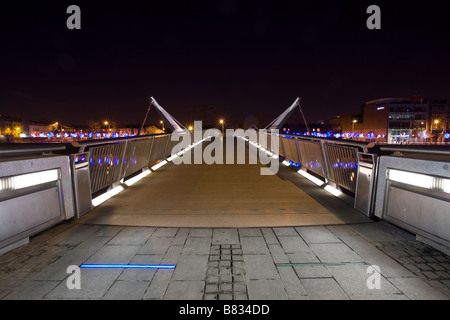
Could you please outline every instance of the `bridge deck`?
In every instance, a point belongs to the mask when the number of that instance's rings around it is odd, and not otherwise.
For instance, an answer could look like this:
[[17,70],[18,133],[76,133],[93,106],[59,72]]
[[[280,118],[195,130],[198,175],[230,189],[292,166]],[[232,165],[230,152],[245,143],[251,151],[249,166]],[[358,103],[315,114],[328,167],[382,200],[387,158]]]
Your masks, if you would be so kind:
[[177,227],[249,227],[322,225],[367,222],[370,221],[340,200],[322,190],[299,175],[295,171],[280,164],[280,169],[277,175],[267,176],[260,175],[261,164],[249,164],[247,160],[245,164],[183,164],[177,165],[169,163],[98,207],[77,221],[81,223],[111,225]]

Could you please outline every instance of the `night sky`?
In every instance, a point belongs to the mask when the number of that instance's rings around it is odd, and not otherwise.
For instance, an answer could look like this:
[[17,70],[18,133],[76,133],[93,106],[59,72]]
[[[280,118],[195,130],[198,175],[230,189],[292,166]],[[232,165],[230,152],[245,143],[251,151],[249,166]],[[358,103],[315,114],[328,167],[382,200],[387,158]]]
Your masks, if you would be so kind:
[[[205,108],[208,122],[215,122],[222,116],[228,124],[253,123],[263,128],[300,96],[303,100],[303,110],[309,123],[330,119],[340,114],[358,111],[361,103],[378,98],[403,97],[419,94],[435,98],[450,98],[450,20],[445,1],[295,1],[194,0],[174,1],[72,1],[63,1],[3,4],[0,9],[0,113],[30,119],[45,119],[69,124],[84,124],[93,119],[115,121],[125,124],[141,123],[148,108],[147,97],[154,96],[159,103],[182,123],[203,119]],[[371,3],[381,7],[381,30],[370,30],[366,28],[367,8]],[[81,7],[81,30],[68,30],[66,9],[71,3]],[[160,122],[155,110],[149,114],[148,122]],[[291,120],[302,122],[300,114],[296,111]]]

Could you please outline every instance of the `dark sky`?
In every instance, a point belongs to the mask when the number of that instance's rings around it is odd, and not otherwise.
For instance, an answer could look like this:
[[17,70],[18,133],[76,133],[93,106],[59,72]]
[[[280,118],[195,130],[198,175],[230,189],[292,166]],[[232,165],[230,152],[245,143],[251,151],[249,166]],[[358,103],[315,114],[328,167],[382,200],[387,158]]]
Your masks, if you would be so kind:
[[[262,128],[276,117],[299,96],[303,99],[303,110],[309,123],[332,118],[338,114],[358,111],[361,104],[372,99],[390,97],[406,97],[417,93],[436,98],[450,98],[450,21],[445,1],[302,1],[298,0],[278,1],[211,0],[207,1],[86,1],[73,0],[69,1],[52,1],[17,2],[0,7],[0,113],[32,119],[42,118],[63,123],[83,124],[92,119],[116,121],[124,123],[141,123],[147,109],[147,97],[152,96],[177,119],[183,122],[202,120],[205,107],[210,121],[224,117],[229,124],[252,121]],[[73,3],[81,7],[81,30],[66,29],[67,7]],[[368,30],[366,9],[371,3],[381,7],[381,30]],[[159,122],[159,117],[153,109],[149,116],[149,122]],[[293,118],[301,122],[300,114],[296,112]]]

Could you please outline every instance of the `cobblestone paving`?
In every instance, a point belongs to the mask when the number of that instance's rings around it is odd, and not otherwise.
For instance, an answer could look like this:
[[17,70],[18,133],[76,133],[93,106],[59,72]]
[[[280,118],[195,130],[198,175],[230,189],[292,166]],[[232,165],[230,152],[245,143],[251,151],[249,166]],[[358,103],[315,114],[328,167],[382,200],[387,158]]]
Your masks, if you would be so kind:
[[[349,225],[242,229],[230,228],[162,228],[140,227],[98,226],[63,223],[31,239],[30,243],[0,256],[0,299],[108,299],[198,300],[351,299],[450,299],[450,260],[448,256],[420,242],[403,238],[392,233],[379,223],[372,223]],[[82,269],[81,289],[70,290],[67,286],[67,266],[83,263],[158,264],[176,264],[175,270],[138,270],[125,268],[96,270]],[[378,291],[367,287],[367,268],[371,265],[378,265],[381,271],[381,285]]]
[[375,244],[376,247],[398,262],[407,269],[425,280],[431,286],[445,294],[450,298],[450,257],[431,247],[418,241],[396,240],[398,241],[381,241]]
[[247,300],[248,298],[245,279],[244,260],[241,246],[237,244],[224,244],[222,245],[212,245],[208,263],[207,275],[204,294],[204,300]]

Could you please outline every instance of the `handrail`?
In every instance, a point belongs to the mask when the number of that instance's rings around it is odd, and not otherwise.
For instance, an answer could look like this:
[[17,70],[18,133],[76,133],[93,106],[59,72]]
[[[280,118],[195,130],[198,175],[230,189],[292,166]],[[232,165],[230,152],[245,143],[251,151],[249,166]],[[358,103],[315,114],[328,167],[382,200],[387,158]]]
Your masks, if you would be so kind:
[[162,133],[160,134],[144,135],[140,136],[136,136],[120,138],[99,139],[91,140],[76,141],[72,142],[72,146],[79,148],[85,148],[91,146],[101,145],[105,144],[116,143],[124,142],[132,140],[143,140],[156,136],[163,136],[170,135],[170,133]]
[[310,136],[301,136],[286,134],[280,134],[280,135],[284,136],[297,137],[295,138],[301,139],[321,141],[338,144],[341,145],[354,146],[359,147],[365,149],[369,149],[375,147],[376,144],[373,142],[366,142],[349,140],[345,140],[333,138],[312,137]]
[[18,144],[10,145],[6,146],[0,145],[0,156],[22,155],[25,154],[41,153],[66,150],[66,146],[59,144],[45,144],[39,143],[37,144]]
[[414,145],[415,146],[395,145],[391,145],[389,146],[381,146],[379,147],[381,151],[400,152],[418,153],[427,154],[446,155],[450,155],[450,147],[448,146],[428,146],[425,148],[420,146]]

